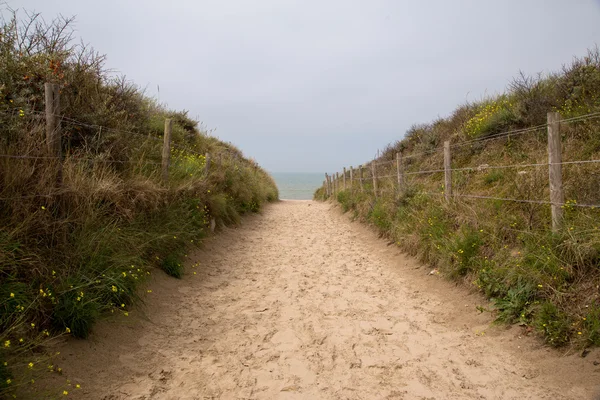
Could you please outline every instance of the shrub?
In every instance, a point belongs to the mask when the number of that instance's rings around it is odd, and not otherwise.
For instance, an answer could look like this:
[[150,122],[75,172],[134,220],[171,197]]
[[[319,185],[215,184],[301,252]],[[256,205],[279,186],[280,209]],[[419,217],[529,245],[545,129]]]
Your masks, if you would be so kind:
[[515,105],[507,98],[501,97],[496,100],[491,100],[481,105],[477,114],[468,121],[465,127],[466,134],[473,138],[480,138],[499,133],[510,128],[517,120],[513,107]]

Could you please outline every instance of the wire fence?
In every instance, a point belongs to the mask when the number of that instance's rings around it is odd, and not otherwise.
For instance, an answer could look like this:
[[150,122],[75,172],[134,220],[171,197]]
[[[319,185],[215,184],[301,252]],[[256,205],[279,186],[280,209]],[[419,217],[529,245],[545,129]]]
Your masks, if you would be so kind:
[[[102,125],[84,122],[60,114],[56,114],[33,110],[28,110],[27,114],[32,114],[38,117],[36,122],[43,123],[46,118],[50,116],[55,118],[59,121],[61,125],[65,123],[69,125],[82,127],[90,129],[95,129],[99,132],[98,137],[103,134],[110,133],[121,135],[130,135],[139,137],[143,139],[151,140],[163,144],[163,138],[153,135],[151,131],[146,133],[109,127]],[[207,154],[195,151],[188,146],[172,142],[170,143],[171,147],[183,150],[188,153],[200,156],[204,156]],[[10,111],[0,111],[1,114],[10,115],[20,118],[18,112],[22,109],[14,108],[10,109]],[[232,154],[237,155],[240,151],[228,149],[224,147],[219,151],[224,154]]]
[[[92,166],[97,164],[106,165],[122,165],[149,166],[156,172],[162,172],[162,180],[166,183],[169,179],[169,170],[171,166],[184,162],[179,158],[172,155],[172,149],[176,149],[185,154],[193,155],[200,158],[203,163],[203,170],[191,178],[207,180],[209,175],[215,168],[219,168],[226,162],[236,164],[242,154],[236,149],[230,149],[224,146],[217,146],[217,151],[203,153],[190,148],[191,144],[179,144],[172,140],[172,124],[170,119],[165,120],[165,130],[162,137],[157,136],[156,130],[145,133],[109,127],[77,120],[52,111],[53,104],[50,104],[46,112],[16,108],[0,110],[0,114],[12,118],[17,118],[25,124],[45,126],[46,130],[46,136],[42,148],[35,148],[24,154],[10,154],[18,150],[7,146],[3,148],[12,150],[0,154],[0,161],[11,163],[17,162],[28,163],[24,167],[31,166],[38,170],[42,168],[50,168],[49,162],[56,166],[57,188],[46,193],[33,193],[14,196],[2,196],[3,192],[20,191],[24,189],[14,190],[14,183],[8,178],[4,185],[0,187],[0,201],[5,202],[28,199],[45,198],[53,198],[68,193],[63,186],[63,166],[74,163],[85,163]],[[65,154],[60,147],[58,153],[51,150],[50,138],[55,137],[65,137],[65,131],[73,130],[74,126],[98,131],[94,136],[97,140],[108,133],[123,136],[134,136],[156,143],[159,147],[154,154],[141,153],[137,159],[112,159],[110,152],[95,153],[85,149],[78,153]],[[250,160],[247,161],[254,165],[256,172],[258,165]]]
[[[407,154],[397,153],[395,159],[373,161],[356,169],[352,167],[341,173],[326,174],[323,186],[326,196],[333,196],[344,190],[368,192],[376,198],[383,193],[394,193],[399,196],[406,190],[408,184],[407,179],[414,177],[442,174],[444,179],[438,183],[444,191],[434,192],[424,190],[420,192],[427,195],[441,196],[450,201],[458,198],[534,204],[551,207],[553,229],[560,229],[564,206],[595,209],[600,208],[600,204],[589,202],[565,201],[562,166],[596,165],[600,162],[599,158],[562,161],[561,125],[586,122],[600,118],[600,111],[571,118],[562,118],[556,113],[548,113],[548,123],[528,128],[507,131],[485,137],[452,144],[448,141],[441,147],[422,152]],[[468,188],[465,182],[460,187],[453,180],[453,174],[459,174],[511,169],[518,170],[517,175],[527,174],[526,168],[548,167],[548,184],[542,192],[551,197],[547,200],[524,198],[515,198],[497,195],[463,193],[460,189]],[[452,167],[452,152],[471,146],[486,144],[491,141],[518,136],[538,134],[547,130],[547,142],[543,143],[548,149],[548,161],[523,163],[490,165],[486,164],[460,167]],[[407,161],[417,157],[430,156],[437,153],[443,154],[443,166],[426,169],[410,170]],[[428,178],[430,186],[433,178]],[[435,163],[437,158],[429,159]]]

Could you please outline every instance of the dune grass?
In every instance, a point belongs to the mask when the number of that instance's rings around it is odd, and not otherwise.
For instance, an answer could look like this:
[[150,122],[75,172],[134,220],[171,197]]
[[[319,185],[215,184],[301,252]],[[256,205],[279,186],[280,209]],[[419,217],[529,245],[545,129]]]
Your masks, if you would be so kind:
[[[460,106],[448,118],[441,118],[431,123],[413,126],[402,140],[388,146],[376,162],[379,175],[396,175],[394,159],[397,152],[403,152],[406,186],[398,195],[393,178],[380,179],[381,194],[374,198],[369,167],[365,169],[364,192],[355,181],[352,189],[341,190],[334,198],[353,217],[374,225],[406,251],[435,268],[448,277],[480,291],[493,301],[493,313],[499,321],[522,324],[528,331],[537,331],[549,345],[600,346],[600,209],[590,207],[577,207],[578,204],[600,204],[598,164],[572,164],[562,166],[566,199],[564,228],[559,232],[551,233],[549,205],[457,197],[448,203],[444,199],[444,172],[408,174],[419,171],[435,171],[443,168],[442,143],[448,139],[454,144],[473,142],[452,148],[452,168],[475,167],[471,170],[454,171],[452,181],[455,194],[549,201],[548,167],[518,167],[523,164],[548,163],[546,123],[546,112],[557,111],[565,119],[586,115],[592,115],[579,121],[561,124],[563,161],[600,160],[600,105],[600,52],[596,48],[556,73],[535,78],[521,76],[514,80],[505,94]],[[539,127],[521,134],[494,136],[503,132]],[[324,188],[319,188],[314,198],[324,200],[328,197]],[[491,169],[485,166],[514,164],[513,168]]]
[[[0,275],[0,398],[34,385],[36,377],[47,372],[61,372],[52,365],[43,349],[45,342],[63,334],[86,339],[100,318],[116,313],[128,316],[130,307],[142,297],[140,289],[151,274],[164,272],[178,279],[185,274],[184,263],[186,252],[211,233],[211,226],[236,224],[245,213],[258,212],[264,203],[278,200],[277,187],[269,175],[232,145],[211,136],[183,111],[172,111],[148,97],[136,86],[122,78],[114,78],[103,69],[104,57],[88,48],[72,44],[69,18],[44,23],[38,15],[31,15],[22,20],[13,15],[0,26],[0,124]],[[48,159],[44,141],[44,82],[60,84],[63,149],[64,161]],[[160,173],[163,128],[166,117],[173,120],[171,165],[168,182],[163,182]],[[206,172],[206,152],[213,156],[211,168]],[[75,388],[76,383],[68,382],[65,391]]]

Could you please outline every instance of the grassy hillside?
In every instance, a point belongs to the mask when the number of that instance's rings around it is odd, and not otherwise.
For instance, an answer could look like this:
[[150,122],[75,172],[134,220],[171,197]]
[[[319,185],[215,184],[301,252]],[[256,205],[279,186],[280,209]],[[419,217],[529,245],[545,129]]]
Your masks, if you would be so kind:
[[[35,16],[22,22],[15,17],[4,22],[0,28],[0,215],[0,398],[20,386],[33,384],[37,375],[48,371],[61,372],[43,363],[40,345],[53,336],[67,334],[85,338],[101,316],[112,313],[128,314],[129,307],[142,297],[140,287],[148,276],[161,270],[175,277],[182,277],[186,252],[210,232],[210,225],[236,224],[243,214],[258,211],[263,203],[279,199],[277,189],[271,177],[253,161],[245,158],[238,149],[209,135],[182,111],[171,111],[145,95],[138,87],[122,78],[114,78],[103,69],[104,57],[87,48],[75,45],[71,39],[70,20],[59,19],[48,24]],[[50,158],[44,140],[44,82],[60,84],[62,148],[64,161]],[[165,118],[173,119],[171,165],[168,182],[162,181],[160,166]],[[213,158],[207,172],[205,155],[208,151]]]
[[[600,211],[596,208],[582,205],[600,205],[600,55],[597,48],[555,73],[534,78],[521,76],[513,80],[504,94],[460,106],[449,117],[413,126],[401,141],[388,145],[381,157],[367,164],[362,192],[358,181],[354,181],[352,189],[340,190],[334,197],[353,217],[372,224],[401,247],[450,278],[471,286],[493,299],[493,311],[499,320],[523,325],[527,332],[538,331],[552,347],[573,342],[583,346],[600,344]],[[566,200],[564,229],[551,233],[550,205],[536,203],[549,201],[546,115],[553,111],[559,112],[563,120],[561,127],[563,162],[586,160],[593,162],[562,165]],[[454,197],[449,203],[444,200],[443,141],[451,141]],[[406,183],[404,190],[397,195],[395,154],[402,152]],[[375,199],[370,169],[374,162],[378,176],[390,176],[379,180],[381,195]],[[327,192],[322,188],[315,193],[316,199],[327,199]]]

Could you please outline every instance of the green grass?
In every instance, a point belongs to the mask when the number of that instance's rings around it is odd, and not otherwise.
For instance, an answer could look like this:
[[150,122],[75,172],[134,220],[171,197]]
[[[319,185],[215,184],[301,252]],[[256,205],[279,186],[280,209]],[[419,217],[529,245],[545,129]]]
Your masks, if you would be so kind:
[[[449,202],[434,194],[443,192],[443,173],[405,175],[406,189],[397,197],[392,179],[379,179],[380,193],[376,200],[369,182],[364,190],[340,191],[333,199],[338,201],[344,211],[352,211],[352,216],[377,227],[382,234],[392,239],[408,253],[441,271],[446,277],[479,290],[493,302],[496,320],[506,323],[518,323],[530,326],[551,346],[600,346],[600,222],[600,208],[577,207],[577,203],[600,204],[597,184],[598,166],[592,164],[564,165],[563,176],[566,198],[564,226],[558,233],[551,232],[550,207],[531,203],[519,203],[495,200],[456,198]],[[446,140],[459,143],[509,130],[517,130],[545,123],[547,111],[559,111],[564,119],[600,111],[600,52],[596,47],[585,57],[575,60],[560,72],[537,78],[520,77],[512,82],[506,94],[458,107],[451,116],[426,124],[415,124],[402,140],[388,146],[376,161],[385,166],[400,150],[405,155],[425,153],[405,160],[404,170],[408,173],[439,168],[443,161],[440,144]],[[452,182],[455,193],[528,200],[548,200],[548,167],[522,167],[491,169],[485,166],[520,164],[542,164],[547,162],[547,133],[543,130],[453,148],[452,168],[470,168],[454,172]],[[600,159],[598,136],[600,124],[596,118],[561,125],[563,160]],[[379,167],[378,176],[395,175],[394,167]],[[315,199],[328,200],[322,187],[315,192]],[[370,172],[367,167],[365,179],[370,182]]]

